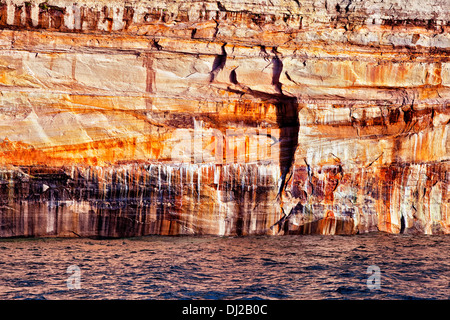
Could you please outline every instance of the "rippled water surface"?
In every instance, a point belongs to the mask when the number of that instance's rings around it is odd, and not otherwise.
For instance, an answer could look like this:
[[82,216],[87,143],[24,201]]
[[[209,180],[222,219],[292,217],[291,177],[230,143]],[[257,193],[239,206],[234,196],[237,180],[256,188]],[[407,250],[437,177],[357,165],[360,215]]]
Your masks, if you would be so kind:
[[[450,294],[450,249],[449,236],[424,236],[369,234],[356,236],[289,236],[239,237],[164,237],[158,236],[108,240],[76,239],[17,239],[0,241],[0,299],[409,299],[413,298],[448,299]],[[71,265],[77,265],[81,271],[81,288],[69,290],[67,286],[67,268]],[[367,268],[373,264],[380,268],[380,289],[370,290],[367,286]]]

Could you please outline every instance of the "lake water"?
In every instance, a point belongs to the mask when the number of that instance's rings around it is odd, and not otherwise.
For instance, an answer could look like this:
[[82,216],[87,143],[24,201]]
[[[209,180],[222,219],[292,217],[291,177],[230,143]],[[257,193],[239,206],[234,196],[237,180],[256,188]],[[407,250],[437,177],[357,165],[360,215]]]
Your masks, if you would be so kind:
[[[77,238],[71,239],[52,238],[40,239],[0,239],[0,299],[340,299],[448,299],[450,295],[450,239],[448,235],[433,236],[417,235],[394,235],[378,233],[349,236],[279,236],[223,237],[206,236],[196,237],[172,237],[154,236],[135,238],[99,240]],[[75,277],[77,273],[67,273],[69,266],[80,271],[79,289],[66,279]],[[379,273],[367,273],[369,267]]]

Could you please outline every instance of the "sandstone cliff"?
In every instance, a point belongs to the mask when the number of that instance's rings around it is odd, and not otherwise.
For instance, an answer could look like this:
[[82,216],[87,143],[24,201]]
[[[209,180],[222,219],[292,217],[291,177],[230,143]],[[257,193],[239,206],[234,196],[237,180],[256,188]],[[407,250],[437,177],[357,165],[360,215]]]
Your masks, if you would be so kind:
[[76,0],[0,0],[0,237],[21,236],[129,236],[153,234],[205,234],[228,235],[272,234],[355,234],[379,230],[391,233],[450,233],[450,107],[450,6],[447,0],[310,0],[132,1]]

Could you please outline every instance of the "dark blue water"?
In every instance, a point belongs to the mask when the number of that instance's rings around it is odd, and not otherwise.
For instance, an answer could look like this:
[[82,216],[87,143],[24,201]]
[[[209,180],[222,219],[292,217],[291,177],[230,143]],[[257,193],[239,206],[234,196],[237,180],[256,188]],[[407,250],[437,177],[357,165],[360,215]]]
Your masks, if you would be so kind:
[[[0,299],[417,299],[448,299],[450,295],[450,236],[425,236],[375,234],[352,236],[279,236],[247,237],[166,237],[158,236],[109,240],[75,239],[17,239],[0,241]],[[80,269],[80,289],[68,289],[67,279],[75,274],[67,274],[67,268],[73,264]],[[379,274],[366,272],[369,266],[379,268]],[[378,275],[379,283],[373,279]]]

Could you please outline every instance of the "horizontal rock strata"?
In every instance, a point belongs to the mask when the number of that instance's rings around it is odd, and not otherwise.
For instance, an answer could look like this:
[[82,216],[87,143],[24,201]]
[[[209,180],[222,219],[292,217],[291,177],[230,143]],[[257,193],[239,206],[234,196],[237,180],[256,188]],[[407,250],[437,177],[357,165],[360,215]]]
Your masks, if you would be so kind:
[[186,1],[176,0],[138,1],[0,0],[0,237],[29,236],[65,236],[116,237],[155,234],[203,234],[228,235],[277,234],[359,234],[378,230],[391,233],[450,234],[450,21],[450,8],[446,0],[382,0],[306,0]]

